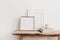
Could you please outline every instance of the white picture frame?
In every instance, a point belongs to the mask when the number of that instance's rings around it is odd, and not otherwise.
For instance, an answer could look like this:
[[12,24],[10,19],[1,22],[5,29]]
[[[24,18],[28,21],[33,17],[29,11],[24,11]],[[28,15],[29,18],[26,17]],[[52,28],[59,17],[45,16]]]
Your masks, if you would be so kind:
[[20,30],[34,30],[34,16],[21,16],[20,21]]
[[44,10],[42,9],[28,9],[28,16],[34,16],[35,18],[35,30],[37,30],[41,27],[44,26],[44,12],[43,14]]

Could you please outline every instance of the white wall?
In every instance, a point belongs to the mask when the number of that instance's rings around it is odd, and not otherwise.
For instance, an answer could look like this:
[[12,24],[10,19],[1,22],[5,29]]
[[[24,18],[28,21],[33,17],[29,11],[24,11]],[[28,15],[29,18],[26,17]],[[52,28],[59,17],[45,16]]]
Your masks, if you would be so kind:
[[0,40],[17,40],[16,36],[12,35],[12,33],[14,30],[18,30],[19,28],[19,17],[23,15],[25,15],[26,11],[26,9],[42,9],[40,8],[47,10],[43,13],[45,13],[45,23],[50,24],[52,28],[53,27],[55,29],[60,29],[59,26],[60,28],[60,0],[0,0]]

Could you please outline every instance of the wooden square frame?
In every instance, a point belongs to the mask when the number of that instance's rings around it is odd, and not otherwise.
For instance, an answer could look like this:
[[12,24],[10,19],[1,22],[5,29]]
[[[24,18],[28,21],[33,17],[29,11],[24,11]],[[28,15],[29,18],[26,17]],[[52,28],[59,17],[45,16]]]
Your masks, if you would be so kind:
[[33,30],[32,31],[34,31],[35,27],[34,29],[35,23],[35,17],[33,16],[21,16],[20,21],[20,30],[23,31],[30,31],[32,30],[21,30],[21,18],[32,18],[33,20]]

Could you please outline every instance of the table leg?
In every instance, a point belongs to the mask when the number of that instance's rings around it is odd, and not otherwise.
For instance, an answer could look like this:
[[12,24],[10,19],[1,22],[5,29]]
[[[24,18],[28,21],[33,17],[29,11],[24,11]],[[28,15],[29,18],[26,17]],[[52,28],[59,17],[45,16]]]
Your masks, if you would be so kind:
[[58,36],[58,40],[60,40],[60,36]]
[[20,34],[19,40],[23,40],[23,36],[21,35]]

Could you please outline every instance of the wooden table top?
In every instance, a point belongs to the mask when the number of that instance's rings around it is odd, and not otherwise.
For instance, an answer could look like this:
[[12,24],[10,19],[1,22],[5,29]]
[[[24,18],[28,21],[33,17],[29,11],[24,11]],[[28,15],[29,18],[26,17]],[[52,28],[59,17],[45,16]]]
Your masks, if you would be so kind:
[[44,30],[43,33],[41,33],[38,31],[14,31],[13,34],[16,35],[40,35],[51,36],[60,36],[60,30]]

